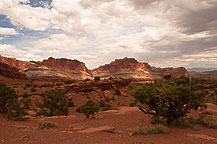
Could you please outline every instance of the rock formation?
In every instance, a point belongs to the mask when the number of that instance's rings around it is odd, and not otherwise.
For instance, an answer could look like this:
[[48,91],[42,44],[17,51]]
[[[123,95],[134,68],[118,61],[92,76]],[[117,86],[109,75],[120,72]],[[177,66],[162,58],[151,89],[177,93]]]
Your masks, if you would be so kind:
[[71,77],[75,78],[79,78],[83,79],[86,78],[90,78],[89,70],[87,68],[84,63],[81,62],[77,60],[72,60],[63,58],[59,59],[56,59],[51,57],[47,59],[49,60],[43,60],[41,64],[41,65],[46,66],[49,68],[50,68],[54,69],[61,74]]
[[105,66],[100,66],[100,67],[93,70],[92,71],[92,76],[95,77],[110,78],[108,77],[119,78],[134,78],[149,79],[151,80],[152,78],[150,66],[146,63],[142,63],[133,58],[126,58],[122,59],[117,59],[109,64],[103,65]]
[[28,69],[36,66],[36,65],[30,62],[21,61],[14,58],[9,58],[1,56],[0,57],[0,62],[3,63],[7,64],[11,67],[14,67],[20,71],[24,71]]
[[22,73],[19,72],[16,68],[12,67],[11,68],[8,64],[2,63],[0,61],[0,75],[1,75],[8,78],[17,79],[27,79],[26,75]]
[[207,71],[205,72],[189,72],[190,77],[193,77],[204,80],[217,80],[217,71]]

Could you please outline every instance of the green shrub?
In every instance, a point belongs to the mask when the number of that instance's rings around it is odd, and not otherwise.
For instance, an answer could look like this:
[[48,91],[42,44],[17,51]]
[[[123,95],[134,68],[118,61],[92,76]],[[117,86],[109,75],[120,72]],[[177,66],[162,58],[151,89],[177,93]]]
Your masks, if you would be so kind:
[[56,90],[48,90],[50,91],[46,91],[42,94],[43,98],[43,102],[40,104],[41,111],[39,111],[39,115],[40,114],[43,112],[44,113],[49,115],[47,116],[55,116],[64,115],[68,115],[68,100],[67,95],[66,97],[63,93]]
[[86,114],[84,115],[88,118],[92,115],[93,118],[94,116],[94,114],[99,112],[100,108],[100,104],[90,99],[88,99],[85,104],[81,105],[79,108],[78,107],[76,111],[81,113]]
[[69,84],[76,83],[76,81],[74,80],[68,80],[63,83],[67,85]]
[[100,79],[100,77],[94,77],[95,82],[96,81],[99,81]]
[[26,92],[24,93],[23,93],[22,97],[25,98],[29,97],[28,96],[28,93]]
[[166,80],[153,83],[147,83],[141,86],[131,86],[131,94],[136,100],[140,102],[140,104],[139,108],[142,112],[147,113],[153,115],[157,117],[162,117],[166,119],[168,124],[170,124],[175,120],[185,117],[187,113],[189,113],[192,109],[197,110],[198,108],[203,109],[201,108],[206,108],[205,99],[205,94],[196,90],[197,86],[196,80],[192,80],[187,77],[183,76],[182,76],[178,78],[174,78],[170,80]]
[[49,122],[40,122],[39,125],[39,129],[44,129],[57,128],[57,125],[53,123]]
[[203,125],[209,128],[212,128],[217,129],[217,116],[211,115],[211,113],[207,112],[209,113],[205,112],[201,112],[203,113],[199,114],[200,118],[199,116],[198,122]]
[[152,126],[148,125],[148,126],[141,127],[140,126],[138,130],[133,131],[133,135],[144,134],[144,135],[155,134],[165,133],[165,134],[169,133],[169,129],[165,126],[160,124],[159,124]]
[[90,81],[91,80],[87,78],[84,80],[82,81],[85,82]]
[[40,85],[39,87],[54,87],[54,84],[42,84],[44,85]]
[[26,84],[25,87],[31,87],[31,84]]
[[56,83],[56,86],[60,86],[64,84],[61,83]]
[[8,119],[13,120],[24,120],[24,116],[26,115],[25,109],[23,108],[21,104],[18,100],[18,97],[14,89],[12,89],[6,86],[5,84],[1,83],[0,84],[0,113],[6,115],[7,115]]
[[31,90],[31,92],[36,92],[36,88],[32,87]]
[[68,102],[68,107],[74,107],[74,103],[71,97],[70,99],[69,97]]
[[109,80],[113,80],[113,77],[110,77]]
[[115,91],[115,95],[120,96],[121,94],[120,90],[116,89]]

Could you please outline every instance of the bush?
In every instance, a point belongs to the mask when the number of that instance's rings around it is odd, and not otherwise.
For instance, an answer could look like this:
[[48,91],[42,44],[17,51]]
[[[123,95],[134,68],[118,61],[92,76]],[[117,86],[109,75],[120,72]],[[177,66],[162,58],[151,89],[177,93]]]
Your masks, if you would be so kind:
[[85,104],[82,105],[75,111],[85,114],[86,118],[88,118],[92,115],[93,118],[94,116],[94,114],[99,112],[100,108],[100,104],[90,99],[88,99]]
[[120,90],[116,89],[115,91],[115,95],[120,96],[121,94]]
[[25,98],[29,97],[28,96],[28,93],[26,92],[24,93],[23,93],[22,97]]
[[25,87],[31,87],[31,84],[26,84]]
[[36,88],[32,87],[31,90],[31,92],[36,92]]
[[87,78],[84,80],[82,81],[85,82],[90,81],[91,80]]
[[113,77],[110,77],[109,80],[113,80]]
[[76,83],[76,81],[74,80],[68,80],[63,83],[68,85],[69,84]]
[[74,107],[74,103],[71,97],[70,99],[69,97],[68,102],[68,107]]
[[213,115],[210,114],[212,113],[207,112],[209,113],[205,112],[201,112],[203,113],[199,114],[200,118],[198,120],[199,123],[209,128],[213,128],[217,129],[217,117]]
[[100,77],[94,77],[95,82],[96,81],[99,81],[100,79]]
[[100,101],[99,103],[102,111],[107,111],[112,109],[111,105],[110,104],[106,104],[104,101]]
[[39,86],[40,88],[45,87],[54,87],[54,84],[44,84]]
[[189,113],[192,109],[196,110],[199,108],[206,108],[205,100],[205,96],[203,92],[200,92],[196,90],[197,84],[195,80],[192,80],[187,77],[183,76],[182,76],[178,78],[174,78],[170,80],[166,80],[152,83],[147,83],[141,86],[131,86],[131,95],[133,95],[135,99],[141,103],[142,105],[139,106],[139,108],[142,112],[150,114],[155,116],[156,117],[162,117],[166,119],[168,124],[170,124],[175,120],[185,117],[187,113]]
[[18,97],[14,89],[12,89],[8,87],[4,84],[0,83],[0,113],[7,115],[8,119],[13,120],[24,120],[24,116],[26,115],[25,109],[23,108],[21,104],[18,100]]
[[148,125],[148,126],[141,127],[140,126],[138,130],[133,131],[133,134],[132,135],[144,134],[145,135],[154,134],[165,133],[165,134],[169,133],[169,129],[165,126],[160,124],[159,124],[152,126]]
[[56,86],[61,86],[63,84],[61,83],[56,83]]
[[57,125],[53,123],[49,122],[40,122],[39,125],[39,129],[46,129],[53,128],[57,128]]
[[51,91],[46,91],[42,94],[43,98],[43,103],[40,104],[41,112],[40,110],[38,115],[42,113],[47,115],[50,116],[69,115],[68,114],[68,98],[62,93],[56,90],[49,90]]

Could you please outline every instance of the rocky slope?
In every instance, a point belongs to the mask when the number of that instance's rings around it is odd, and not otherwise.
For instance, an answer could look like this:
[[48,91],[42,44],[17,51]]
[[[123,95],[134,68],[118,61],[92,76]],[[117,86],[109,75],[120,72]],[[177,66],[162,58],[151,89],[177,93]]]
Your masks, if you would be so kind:
[[164,77],[169,75],[172,76],[178,77],[182,75],[189,76],[188,72],[184,67],[172,68],[161,68],[151,67],[151,72],[154,79],[162,79]]
[[27,79],[26,75],[22,73],[19,72],[16,68],[12,67],[11,68],[8,64],[2,63],[0,61],[0,75],[1,75],[8,78],[17,79]]
[[14,58],[9,58],[1,56],[0,57],[0,62],[3,63],[7,64],[11,67],[14,67],[20,71],[24,71],[30,68],[35,67],[37,66],[34,64],[34,63],[22,61],[18,60]]
[[212,71],[200,72],[196,72],[192,71],[194,72],[189,72],[190,77],[193,77],[204,80],[217,80],[217,71]]
[[149,65],[146,63],[142,63],[133,58],[125,58],[123,59],[117,59],[109,64],[103,65],[105,66],[100,66],[100,67],[93,70],[92,71],[92,76],[95,77],[109,78],[110,77],[117,78],[121,77],[122,78],[133,78],[150,79],[151,81],[152,77],[151,70]]
[[94,77],[98,77],[106,79],[110,77],[117,78],[130,78],[143,79],[147,81],[150,81],[163,78],[166,75],[170,75],[177,76],[184,75],[188,76],[188,73],[186,69],[182,67],[178,68],[158,68],[152,67],[147,63],[138,62],[136,59],[132,58],[117,59],[109,64],[104,65],[92,70],[88,70],[84,63],[77,60],[72,60],[63,58],[57,59],[51,57],[41,62],[26,62],[17,60],[13,58],[8,58],[0,56],[0,62],[7,64],[12,67],[14,67],[20,71],[25,73],[29,77],[60,77],[76,79],[87,79],[85,78],[93,79]]
[[51,57],[46,60],[43,60],[41,63],[41,65],[46,66],[49,68],[56,70],[59,74],[66,75],[66,76],[80,79],[91,78],[91,76],[88,69],[87,68],[84,63],[77,60],[72,60],[63,58],[59,59],[56,59]]

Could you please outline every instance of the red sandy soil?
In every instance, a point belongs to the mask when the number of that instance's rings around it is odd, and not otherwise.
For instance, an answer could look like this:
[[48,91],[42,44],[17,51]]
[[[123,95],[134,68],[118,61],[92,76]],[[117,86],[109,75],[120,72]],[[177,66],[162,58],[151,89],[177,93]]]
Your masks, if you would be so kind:
[[[139,135],[131,136],[133,131],[141,125],[147,125],[151,123],[149,121],[151,116],[143,113],[135,107],[120,107],[116,110],[113,110],[105,112],[101,112],[97,114],[95,119],[87,119],[81,114],[75,112],[75,108],[70,108],[69,116],[63,116],[46,118],[42,117],[32,117],[25,121],[10,121],[0,116],[0,144],[69,144],[130,144],[133,142],[142,142],[144,143],[150,141],[154,142],[156,144],[217,144],[217,129],[213,129],[200,126],[200,130],[195,131],[190,128],[175,128],[169,127],[171,133],[167,134],[161,134]],[[30,89],[32,88],[23,89],[24,85],[30,82],[26,81],[3,79],[2,77],[1,81],[12,87],[14,86],[18,86],[18,88],[15,88],[19,95],[23,94],[25,91],[31,94]],[[40,121],[52,122],[56,124],[58,128],[45,129],[41,130],[38,127]],[[208,104],[208,111],[212,112],[215,115],[217,115],[217,106],[212,104]],[[37,89],[36,94],[42,92],[48,88],[40,88],[42,89]],[[198,115],[199,111],[189,114],[195,117]],[[107,127],[107,131],[101,131],[99,130]],[[92,131],[92,133],[85,133],[85,130]]]
[[[37,144],[99,144],[130,144],[133,142],[144,142],[151,141],[157,144],[213,144],[217,143],[217,129],[213,129],[207,128],[200,126],[200,130],[195,131],[190,128],[169,128],[171,133],[167,134],[161,134],[141,135],[131,136],[131,132],[139,126],[149,124],[150,115],[146,115],[141,112],[135,107],[134,108],[128,107],[120,107],[120,110],[114,110],[105,112],[101,112],[97,115],[95,119],[86,119],[83,115],[72,112],[70,113],[74,113],[73,115],[56,117],[44,118],[32,118],[28,120],[22,122],[14,121],[9,121],[4,118],[0,118],[0,143],[9,144],[26,144],[30,143]],[[89,134],[78,132],[87,130],[91,128],[99,128],[103,126],[107,126],[114,127],[113,133],[101,131],[98,132],[88,133]],[[48,121],[57,124],[58,128],[45,129],[41,130],[38,127],[38,123],[41,121]],[[217,106],[211,105],[213,107],[217,110]]]

